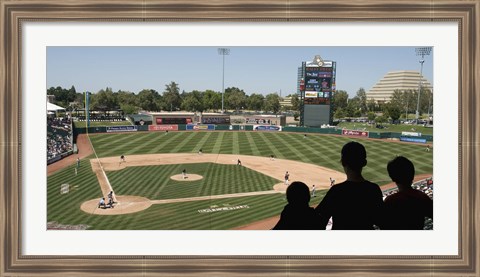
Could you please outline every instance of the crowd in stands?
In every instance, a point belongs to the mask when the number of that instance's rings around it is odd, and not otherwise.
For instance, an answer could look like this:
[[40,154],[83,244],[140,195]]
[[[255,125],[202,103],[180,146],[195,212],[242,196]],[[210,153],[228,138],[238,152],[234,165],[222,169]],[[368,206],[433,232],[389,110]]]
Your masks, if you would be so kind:
[[73,151],[72,139],[72,135],[71,118],[47,118],[47,161],[57,158],[59,158],[66,154],[70,151]]
[[[412,188],[423,192],[428,195],[432,200],[433,198],[433,178],[428,178],[423,180],[422,180],[412,184]],[[383,192],[383,198],[384,200],[387,196],[392,195],[398,192],[398,188],[392,188],[394,189],[390,189]]]
[[294,182],[287,188],[286,195],[288,203],[284,208],[277,223],[273,230],[323,230],[327,229],[338,230],[416,230],[433,229],[433,182],[432,178],[413,184],[415,169],[413,164],[407,157],[397,156],[387,164],[386,168],[391,179],[397,186],[397,190],[391,190],[385,196],[378,185],[367,180],[362,175],[362,169],[367,163],[367,156],[365,148],[362,144],[353,141],[344,145],[341,151],[341,163],[348,179],[341,183],[331,186],[325,196],[315,208],[309,206],[310,194],[308,186],[301,182]]

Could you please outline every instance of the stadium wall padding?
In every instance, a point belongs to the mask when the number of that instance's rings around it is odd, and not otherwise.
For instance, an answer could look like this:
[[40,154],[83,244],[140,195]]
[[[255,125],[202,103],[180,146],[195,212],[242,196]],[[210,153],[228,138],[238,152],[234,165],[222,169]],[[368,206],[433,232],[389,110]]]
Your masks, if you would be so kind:
[[[311,133],[327,134],[338,135],[342,135],[342,129],[324,128],[298,127],[283,127],[283,131],[288,132]],[[253,131],[253,125],[216,125],[215,130],[222,131],[226,131],[230,130],[235,131]],[[373,132],[369,131],[369,138],[381,139],[385,139],[392,138],[400,139],[402,134],[394,132]],[[88,127],[88,133],[103,133],[107,132],[107,127]],[[87,128],[73,128],[73,133],[75,137],[79,134],[83,134],[87,133]],[[137,125],[137,131],[140,132],[148,131],[148,125]],[[433,141],[433,135],[423,135],[417,138],[422,138],[427,140],[429,142]],[[178,131],[186,131],[186,124],[178,124]]]

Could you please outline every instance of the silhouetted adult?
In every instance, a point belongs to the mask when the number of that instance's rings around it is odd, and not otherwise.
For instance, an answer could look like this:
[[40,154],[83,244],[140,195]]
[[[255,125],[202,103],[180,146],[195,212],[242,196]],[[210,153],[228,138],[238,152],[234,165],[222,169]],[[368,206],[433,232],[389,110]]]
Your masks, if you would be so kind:
[[364,179],[362,175],[362,168],[367,165],[366,151],[363,145],[357,142],[349,142],[342,147],[341,154],[341,162],[347,177],[346,181],[335,185],[331,187],[321,202],[315,209],[320,214],[320,223],[321,229],[325,229],[330,218],[332,218],[333,223],[332,230],[369,230],[374,229],[373,224],[378,226],[381,215],[381,211],[383,203],[383,197],[382,192],[378,185]]
[[421,191],[411,188],[415,173],[415,169],[413,163],[408,159],[402,156],[398,156],[389,162],[387,166],[387,170],[391,179],[395,182],[398,188],[398,192],[388,196],[384,201],[384,221],[381,225],[381,229],[402,230],[422,230],[424,227],[425,217],[433,218],[433,201],[428,195]]
[[288,203],[284,208],[281,214],[280,219],[273,229],[274,230],[311,230],[320,229],[320,223],[318,215],[313,208],[309,206],[310,196],[310,191],[307,185],[303,182],[295,181],[290,184],[286,191],[286,195]]

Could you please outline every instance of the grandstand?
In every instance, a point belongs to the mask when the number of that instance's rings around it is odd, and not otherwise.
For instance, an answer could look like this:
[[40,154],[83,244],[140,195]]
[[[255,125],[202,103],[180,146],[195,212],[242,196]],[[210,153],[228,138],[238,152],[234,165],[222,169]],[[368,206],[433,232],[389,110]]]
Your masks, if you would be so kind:
[[57,113],[50,111],[47,114],[47,164],[53,163],[67,156],[72,154],[74,152],[73,139],[72,122],[70,117],[56,117]]

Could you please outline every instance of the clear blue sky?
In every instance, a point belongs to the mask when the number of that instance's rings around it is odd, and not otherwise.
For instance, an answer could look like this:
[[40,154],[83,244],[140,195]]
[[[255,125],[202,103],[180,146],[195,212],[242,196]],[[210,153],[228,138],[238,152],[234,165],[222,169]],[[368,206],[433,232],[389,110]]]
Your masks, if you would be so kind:
[[[154,89],[162,93],[166,85],[173,81],[179,84],[180,91],[209,90],[222,91],[222,56],[218,54],[217,47],[47,47],[47,88],[59,86],[69,89],[73,84],[78,92],[90,91],[94,93],[109,86],[115,91],[124,90],[137,93],[143,89]],[[303,61],[311,61],[315,55],[319,55],[325,60],[337,61],[337,90],[346,90],[352,98],[361,86],[367,91],[372,87],[389,71],[404,70],[420,71],[420,56],[416,56],[415,47],[341,47],[230,47],[230,54],[225,57],[225,87],[237,87],[244,90],[248,96],[253,93],[266,94],[276,92],[284,96],[296,92],[297,76],[297,69]],[[433,83],[433,52],[425,58],[423,73],[427,80]]]

